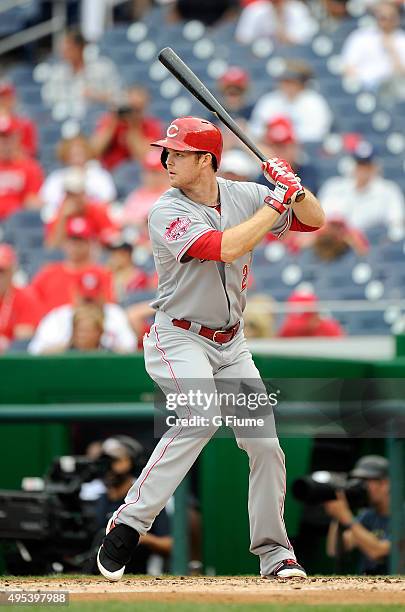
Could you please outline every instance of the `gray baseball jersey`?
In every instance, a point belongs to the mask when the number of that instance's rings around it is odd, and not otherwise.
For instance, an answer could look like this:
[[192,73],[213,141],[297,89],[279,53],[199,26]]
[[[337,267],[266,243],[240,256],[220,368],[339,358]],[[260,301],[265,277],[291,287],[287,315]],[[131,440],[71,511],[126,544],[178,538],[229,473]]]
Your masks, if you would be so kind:
[[[225,263],[213,261],[187,260],[184,255],[195,241],[209,231],[216,230],[224,231],[245,221],[255,214],[264,204],[265,197],[271,195],[271,189],[265,186],[249,182],[236,182],[218,178],[220,194],[221,214],[215,208],[195,203],[189,199],[178,189],[173,188],[164,193],[151,210],[149,216],[149,228],[159,283],[156,300],[151,304],[155,309],[163,311],[175,318],[190,320],[211,328],[227,328],[240,321],[246,302],[246,287],[252,259],[252,253],[248,253],[231,263]],[[271,232],[280,238],[289,230],[292,218],[291,212],[288,208],[276,222]]]

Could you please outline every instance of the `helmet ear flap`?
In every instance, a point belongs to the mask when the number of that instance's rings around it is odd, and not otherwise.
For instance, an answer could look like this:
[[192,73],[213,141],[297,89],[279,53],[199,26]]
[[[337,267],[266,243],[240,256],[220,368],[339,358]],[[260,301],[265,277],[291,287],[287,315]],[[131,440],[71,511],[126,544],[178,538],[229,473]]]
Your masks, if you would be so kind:
[[161,161],[162,165],[166,170],[167,168],[167,162],[168,154],[167,149],[163,148],[162,150],[161,157]]

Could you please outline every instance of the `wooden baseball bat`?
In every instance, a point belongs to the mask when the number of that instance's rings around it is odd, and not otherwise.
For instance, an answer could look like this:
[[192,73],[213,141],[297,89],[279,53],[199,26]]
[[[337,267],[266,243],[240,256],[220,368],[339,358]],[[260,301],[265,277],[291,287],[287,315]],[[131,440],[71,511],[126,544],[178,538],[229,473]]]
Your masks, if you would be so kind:
[[[217,116],[262,162],[266,161],[266,157],[258,148],[255,144],[242,130],[208,89],[195,74],[169,46],[160,51],[158,55],[159,60],[188,91],[203,104],[206,108]],[[305,192],[301,191],[297,196],[295,201],[299,202],[305,198]]]

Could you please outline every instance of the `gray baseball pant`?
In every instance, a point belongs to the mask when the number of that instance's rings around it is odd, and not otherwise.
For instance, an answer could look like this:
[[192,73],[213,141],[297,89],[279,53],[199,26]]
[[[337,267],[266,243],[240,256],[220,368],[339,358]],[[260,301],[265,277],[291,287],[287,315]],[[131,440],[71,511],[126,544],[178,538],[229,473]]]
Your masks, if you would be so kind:
[[[215,395],[217,381],[229,379],[232,383],[239,380],[255,381],[254,388],[266,392],[241,329],[230,343],[219,345],[189,330],[173,327],[170,316],[158,311],[153,328],[144,339],[145,361],[147,372],[159,385],[165,394],[188,393],[198,388],[204,393]],[[296,558],[287,535],[283,517],[286,482],[284,455],[277,438],[273,413],[265,419],[265,426],[247,433],[246,428],[233,427],[238,446],[248,454],[250,468],[248,502],[251,546],[250,551],[260,557],[260,575],[269,575],[283,559]],[[114,522],[127,524],[143,535],[149,530],[155,518],[166,504],[197,458],[202,449],[218,428],[209,417],[209,425],[192,427],[174,426],[160,439],[143,471],[128,493],[123,504],[114,514]],[[207,412],[201,405],[176,409],[177,415],[182,418],[198,415],[207,418]],[[212,405],[208,413],[210,417],[221,412],[220,405]]]

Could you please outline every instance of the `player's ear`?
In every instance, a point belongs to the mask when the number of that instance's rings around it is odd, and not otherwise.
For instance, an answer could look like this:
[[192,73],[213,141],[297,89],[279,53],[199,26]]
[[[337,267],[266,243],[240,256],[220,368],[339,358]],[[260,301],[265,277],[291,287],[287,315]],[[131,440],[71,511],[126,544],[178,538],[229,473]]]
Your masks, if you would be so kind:
[[203,166],[203,167],[207,167],[212,165],[212,154],[210,153],[205,153],[203,156],[204,161]]

